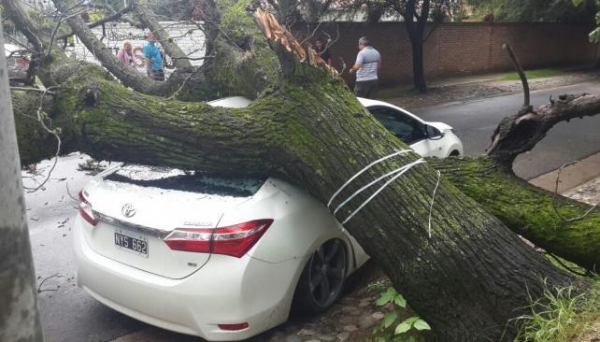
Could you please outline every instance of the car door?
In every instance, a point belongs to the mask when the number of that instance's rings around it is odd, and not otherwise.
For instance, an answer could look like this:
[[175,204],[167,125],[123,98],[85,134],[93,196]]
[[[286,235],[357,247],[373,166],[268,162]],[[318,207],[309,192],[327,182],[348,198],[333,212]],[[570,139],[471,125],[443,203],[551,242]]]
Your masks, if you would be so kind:
[[397,109],[385,106],[371,106],[367,108],[375,118],[383,124],[386,129],[387,129],[412,148],[417,153],[422,156],[432,156],[432,151],[429,140],[427,139],[426,126],[425,124],[408,114]]

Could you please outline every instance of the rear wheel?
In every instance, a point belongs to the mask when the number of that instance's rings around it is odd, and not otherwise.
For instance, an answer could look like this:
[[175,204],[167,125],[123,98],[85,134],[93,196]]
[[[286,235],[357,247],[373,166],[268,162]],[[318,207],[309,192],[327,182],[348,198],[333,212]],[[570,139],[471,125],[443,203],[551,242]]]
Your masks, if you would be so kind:
[[294,308],[299,311],[306,313],[319,313],[328,309],[340,296],[342,292],[347,271],[347,258],[344,243],[340,240],[330,240],[321,245],[311,257],[304,269],[298,284],[294,300]]

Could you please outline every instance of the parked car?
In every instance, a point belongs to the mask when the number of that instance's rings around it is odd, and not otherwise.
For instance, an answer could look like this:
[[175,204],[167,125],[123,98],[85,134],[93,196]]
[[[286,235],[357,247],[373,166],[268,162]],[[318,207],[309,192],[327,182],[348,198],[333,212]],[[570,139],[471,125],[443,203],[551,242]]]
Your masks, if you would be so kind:
[[28,85],[32,83],[31,82],[28,76],[28,72],[30,60],[30,58],[26,48],[17,45],[11,44],[4,44],[4,48],[7,67],[8,71],[9,81],[11,85],[18,84],[24,84]]
[[[158,327],[215,341],[242,340],[267,330],[286,321],[293,307],[308,312],[321,312],[330,307],[341,294],[346,278],[368,259],[368,255],[321,203],[299,188],[274,178],[254,178],[224,179],[193,172],[136,165],[113,167],[97,175],[80,192],[81,202],[73,231],[78,284],[97,300],[122,313]],[[407,112],[383,102],[360,99],[371,111],[401,137],[410,141],[424,154],[444,156],[462,152],[462,146],[448,125],[425,122]],[[240,96],[211,102],[213,106],[246,107],[250,101]],[[422,140],[432,140],[421,145]]]
[[444,123],[438,122],[428,122],[421,119],[417,116],[402,108],[393,105],[386,102],[362,98],[358,98],[359,102],[378,120],[389,130],[421,156],[445,158],[451,156],[458,156],[463,155],[463,146],[461,141],[454,133],[452,127]]

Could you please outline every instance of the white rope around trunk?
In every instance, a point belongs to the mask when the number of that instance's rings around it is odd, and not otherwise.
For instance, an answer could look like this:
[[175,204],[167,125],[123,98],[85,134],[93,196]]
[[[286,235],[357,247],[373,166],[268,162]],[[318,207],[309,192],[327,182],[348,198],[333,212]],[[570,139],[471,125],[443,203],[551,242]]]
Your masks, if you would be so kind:
[[332,196],[327,205],[328,209],[329,208],[332,202],[342,190],[361,174],[375,165],[388,159],[398,155],[405,154],[412,151],[408,150],[400,150],[395,153],[389,155],[379,159],[371,163],[361,170],[356,174],[352,177],[335,192]]
[[[386,187],[405,173],[415,166],[427,162],[422,158],[398,168],[379,177],[359,189],[349,196],[334,209],[333,213],[334,217],[341,208],[342,208],[358,195],[382,180],[391,176],[394,176],[388,180],[381,186],[343,221],[342,224],[345,224],[361,210]],[[331,210],[330,206],[333,201],[341,192],[345,188],[360,175],[375,165],[395,156],[408,153],[411,150],[401,150],[379,159],[369,164],[358,172],[347,181],[333,194],[326,206]],[[431,224],[433,208],[435,202],[435,198],[442,174],[437,170],[438,178],[433,193],[428,218],[428,233],[430,239],[431,237]]]

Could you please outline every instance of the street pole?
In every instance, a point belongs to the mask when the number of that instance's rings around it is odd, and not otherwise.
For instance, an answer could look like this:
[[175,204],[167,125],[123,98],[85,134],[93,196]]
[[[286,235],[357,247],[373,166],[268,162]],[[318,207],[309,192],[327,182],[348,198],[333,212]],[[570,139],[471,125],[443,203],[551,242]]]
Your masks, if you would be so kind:
[[2,25],[0,22],[0,42],[2,46],[0,50],[0,237],[0,341],[27,341],[36,342],[43,341],[43,337],[37,301],[36,281],[27,224],[19,157],[8,76],[8,70],[5,57]]

